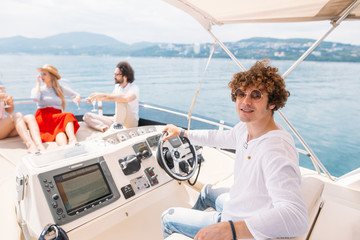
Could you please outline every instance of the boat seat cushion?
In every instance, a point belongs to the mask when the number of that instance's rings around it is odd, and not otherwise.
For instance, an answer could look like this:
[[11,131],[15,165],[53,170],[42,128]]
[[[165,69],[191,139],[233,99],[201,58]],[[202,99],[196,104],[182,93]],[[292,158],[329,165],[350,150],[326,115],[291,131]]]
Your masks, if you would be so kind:
[[305,204],[307,207],[309,218],[310,219],[312,223],[312,219],[315,210],[316,213],[321,200],[321,196],[324,188],[324,183],[320,180],[314,177],[303,177],[302,180],[302,191],[304,198]]
[[[202,154],[204,161],[201,165],[200,173],[196,183],[193,187],[198,191],[200,191],[204,185],[209,184],[215,185],[221,182],[230,177],[232,178],[234,162],[233,158],[228,156],[227,154],[216,149],[211,147],[203,147]],[[191,182],[193,182],[196,176],[192,176]]]

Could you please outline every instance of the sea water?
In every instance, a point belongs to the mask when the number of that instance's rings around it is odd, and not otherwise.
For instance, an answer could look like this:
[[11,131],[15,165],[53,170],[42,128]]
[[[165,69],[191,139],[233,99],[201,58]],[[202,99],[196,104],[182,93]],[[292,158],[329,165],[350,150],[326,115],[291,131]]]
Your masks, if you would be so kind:
[[[103,56],[64,56],[42,55],[0,55],[0,80],[6,87],[8,93],[17,101],[29,97],[31,88],[35,87],[37,68],[49,63],[57,67],[62,78],[61,83],[69,86],[74,90],[81,94],[83,99],[93,92],[111,92],[114,85],[113,73],[116,65],[119,61],[128,61],[133,67],[135,71],[135,82],[140,88],[140,101],[145,103],[158,105],[179,110],[185,113],[189,111],[200,82],[201,87],[192,113],[212,119],[223,120],[230,125],[234,125],[239,121],[235,110],[235,106],[230,97],[230,91],[227,85],[234,73],[241,71],[237,65],[229,59],[211,59],[207,72],[203,73],[208,59],[172,58],[146,58]],[[285,107],[281,111],[294,127],[332,175],[338,177],[360,167],[360,106],[359,102],[360,82],[360,63],[328,62],[310,62],[304,61],[286,79],[287,89],[292,93]],[[82,102],[79,110],[74,103],[68,102],[66,110],[78,115],[92,110],[92,105]],[[272,61],[271,64],[279,68],[280,73],[284,73],[293,63],[293,61]],[[26,113],[36,113],[35,104],[25,106],[16,105],[16,110]],[[311,161],[303,155],[300,159],[300,165],[312,168]],[[255,60],[240,60],[247,69],[251,67]],[[113,105],[104,104],[104,112],[113,112]],[[276,119],[281,125],[286,126],[276,113]],[[297,140],[297,148],[304,149]]]

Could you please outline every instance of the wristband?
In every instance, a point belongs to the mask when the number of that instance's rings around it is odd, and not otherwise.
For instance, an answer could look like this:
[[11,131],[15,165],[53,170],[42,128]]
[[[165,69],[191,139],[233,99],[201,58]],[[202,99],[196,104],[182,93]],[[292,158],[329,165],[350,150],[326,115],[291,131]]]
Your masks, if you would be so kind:
[[231,227],[233,238],[233,240],[237,240],[236,235],[235,227],[234,226],[233,221],[229,220],[230,225]]
[[181,129],[180,136],[182,139],[184,136],[185,130],[183,129]]

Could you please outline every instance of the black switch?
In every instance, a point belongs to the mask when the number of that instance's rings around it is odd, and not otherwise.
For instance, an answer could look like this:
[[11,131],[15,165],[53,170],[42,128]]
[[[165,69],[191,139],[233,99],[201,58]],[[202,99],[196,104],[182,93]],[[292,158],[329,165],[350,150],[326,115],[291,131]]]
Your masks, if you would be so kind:
[[126,199],[127,199],[135,195],[135,193],[130,183],[129,185],[127,185],[121,188],[121,190],[125,198]]

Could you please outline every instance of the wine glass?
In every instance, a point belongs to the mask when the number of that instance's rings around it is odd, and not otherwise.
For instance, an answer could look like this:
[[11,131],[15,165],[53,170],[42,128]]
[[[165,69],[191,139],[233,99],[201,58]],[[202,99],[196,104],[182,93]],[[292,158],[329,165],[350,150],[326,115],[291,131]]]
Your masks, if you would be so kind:
[[8,104],[6,100],[4,100],[4,108],[10,108],[12,106]]
[[92,108],[91,112],[97,112],[97,109],[95,108],[96,102],[95,100],[91,102],[93,106],[93,110]]
[[78,102],[75,102],[75,103],[77,107],[77,111],[80,111],[80,106]]
[[4,103],[4,108],[9,108],[12,106],[8,104],[6,100],[7,96],[4,85],[0,82],[0,93],[2,96]]

